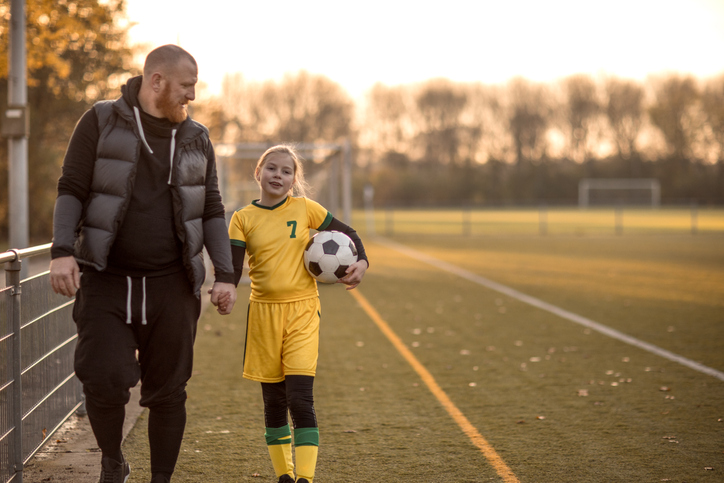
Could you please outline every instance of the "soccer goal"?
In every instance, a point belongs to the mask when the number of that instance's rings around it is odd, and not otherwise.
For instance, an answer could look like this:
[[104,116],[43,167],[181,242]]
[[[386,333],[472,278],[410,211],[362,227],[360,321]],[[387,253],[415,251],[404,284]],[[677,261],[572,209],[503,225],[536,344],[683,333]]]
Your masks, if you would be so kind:
[[579,196],[578,203],[580,208],[586,208],[590,206],[635,205],[649,205],[656,208],[660,205],[661,189],[658,179],[623,179],[611,178],[605,179],[601,178],[595,179],[589,178],[579,181]]
[[[352,167],[350,143],[298,143],[292,145],[303,159],[306,179],[313,190],[309,197],[320,203],[336,217],[347,224],[351,224],[352,195],[351,191]],[[259,197],[259,187],[254,178],[254,172],[258,159],[273,144],[259,143],[214,143],[220,189],[228,217],[237,209],[244,207]]]

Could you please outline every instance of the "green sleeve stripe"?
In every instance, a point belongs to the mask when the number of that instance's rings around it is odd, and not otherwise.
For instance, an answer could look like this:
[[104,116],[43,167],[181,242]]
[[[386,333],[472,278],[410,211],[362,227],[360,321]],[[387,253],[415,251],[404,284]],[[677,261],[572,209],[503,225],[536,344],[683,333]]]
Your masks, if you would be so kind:
[[267,445],[271,445],[290,444],[291,432],[289,424],[279,428],[265,428],[265,437]]
[[333,219],[333,215],[329,212],[327,212],[327,216],[326,216],[324,221],[323,222],[317,229],[317,231],[322,231],[326,229],[329,225]]
[[315,427],[316,428],[294,428],[294,446],[319,446],[319,429]]
[[230,240],[231,244],[231,245],[240,247],[245,248],[246,248],[246,244],[244,241],[232,239]]

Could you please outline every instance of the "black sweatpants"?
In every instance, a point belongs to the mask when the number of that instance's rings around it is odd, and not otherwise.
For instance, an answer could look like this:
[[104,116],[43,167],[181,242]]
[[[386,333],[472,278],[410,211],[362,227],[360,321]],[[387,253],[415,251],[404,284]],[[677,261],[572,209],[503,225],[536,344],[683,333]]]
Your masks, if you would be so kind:
[[73,313],[79,335],[75,355],[75,371],[83,385],[90,422],[103,455],[119,458],[125,406],[131,396],[129,390],[141,380],[141,405],[149,408],[149,433],[152,473],[172,473],[178,456],[186,419],[185,406],[186,394],[185,387],[192,373],[193,359],[193,347],[200,310],[200,301],[192,291],[191,285],[184,271],[158,277],[134,278],[87,270],[81,276],[81,287],[77,294]]

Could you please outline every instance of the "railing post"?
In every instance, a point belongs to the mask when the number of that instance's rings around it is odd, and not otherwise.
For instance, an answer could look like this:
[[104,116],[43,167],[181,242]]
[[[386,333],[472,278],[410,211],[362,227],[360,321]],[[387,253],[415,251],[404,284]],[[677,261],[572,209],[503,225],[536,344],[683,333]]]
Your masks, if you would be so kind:
[[622,235],[623,231],[623,205],[618,205],[615,209],[615,231],[616,235]]
[[544,237],[547,233],[547,229],[548,225],[547,220],[547,204],[539,204],[539,234]]
[[366,217],[367,227],[367,236],[373,237],[376,233],[375,217],[374,206],[374,187],[369,183],[364,186],[364,204]]
[[471,236],[472,232],[472,209],[468,206],[462,208],[462,231],[464,236]]
[[387,208],[386,211],[385,225],[386,227],[386,235],[388,236],[392,236],[393,234],[394,229],[393,212],[392,208]]
[[13,409],[12,413],[13,423],[12,454],[13,468],[15,475],[13,482],[22,483],[23,479],[22,413],[22,382],[21,349],[21,271],[22,263],[16,250],[8,250],[16,254],[16,260],[6,263],[6,284],[10,288],[9,314],[12,326],[12,376],[13,380],[12,391]]

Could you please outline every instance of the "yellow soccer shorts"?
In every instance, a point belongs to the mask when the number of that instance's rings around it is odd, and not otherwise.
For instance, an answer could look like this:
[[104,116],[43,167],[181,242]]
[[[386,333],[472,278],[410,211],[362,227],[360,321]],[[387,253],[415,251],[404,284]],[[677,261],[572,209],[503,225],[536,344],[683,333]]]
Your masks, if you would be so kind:
[[319,297],[286,303],[266,303],[250,301],[247,318],[247,328],[243,372],[243,377],[257,382],[273,383],[283,381],[286,375],[302,375],[315,376],[318,357],[319,337],[319,328],[321,309]]

